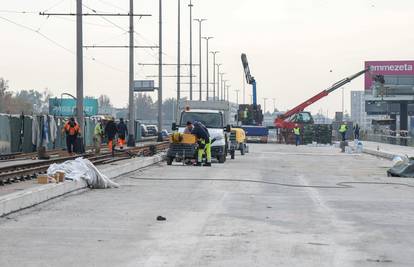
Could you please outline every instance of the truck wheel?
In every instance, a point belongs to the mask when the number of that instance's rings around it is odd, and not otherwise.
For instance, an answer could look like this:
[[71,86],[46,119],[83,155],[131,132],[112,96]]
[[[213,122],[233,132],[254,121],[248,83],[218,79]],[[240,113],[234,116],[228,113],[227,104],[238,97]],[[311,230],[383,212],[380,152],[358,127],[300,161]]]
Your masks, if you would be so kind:
[[222,163],[220,164],[224,163],[226,158],[225,155],[221,155],[217,157],[219,158],[218,159],[219,163]]
[[235,150],[232,150],[230,151],[231,159],[235,159]]
[[167,165],[172,165],[172,163],[174,159],[173,157],[167,157]]

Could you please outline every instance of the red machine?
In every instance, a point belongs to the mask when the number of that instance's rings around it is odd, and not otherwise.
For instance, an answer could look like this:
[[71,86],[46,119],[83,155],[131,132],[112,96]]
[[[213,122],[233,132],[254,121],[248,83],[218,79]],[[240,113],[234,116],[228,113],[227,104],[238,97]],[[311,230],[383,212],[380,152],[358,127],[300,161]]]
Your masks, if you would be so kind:
[[277,117],[274,122],[276,128],[283,129],[293,129],[298,123],[301,127],[304,124],[313,124],[313,119],[310,112],[303,111],[304,109],[319,100],[328,95],[332,92],[350,82],[356,78],[371,70],[367,68],[332,85],[330,88],[326,89],[285,113]]

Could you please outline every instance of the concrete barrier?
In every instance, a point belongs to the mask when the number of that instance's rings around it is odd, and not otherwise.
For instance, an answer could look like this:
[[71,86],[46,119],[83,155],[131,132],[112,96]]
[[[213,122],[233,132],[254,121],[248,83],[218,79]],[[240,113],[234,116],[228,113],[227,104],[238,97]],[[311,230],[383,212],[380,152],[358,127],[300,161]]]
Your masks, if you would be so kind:
[[369,149],[363,148],[363,151],[364,153],[379,157],[380,157],[391,160],[396,156],[402,156],[403,158],[403,155],[399,155],[388,152],[371,149]]
[[[65,181],[64,183],[40,185],[32,188],[13,193],[0,197],[0,216],[2,216],[27,208],[34,206],[47,201],[67,194],[86,189],[88,185],[83,181]],[[150,166],[163,160],[164,158],[164,154],[160,154],[152,157],[138,158],[130,159],[100,166],[97,168],[110,179],[115,179],[125,174]]]

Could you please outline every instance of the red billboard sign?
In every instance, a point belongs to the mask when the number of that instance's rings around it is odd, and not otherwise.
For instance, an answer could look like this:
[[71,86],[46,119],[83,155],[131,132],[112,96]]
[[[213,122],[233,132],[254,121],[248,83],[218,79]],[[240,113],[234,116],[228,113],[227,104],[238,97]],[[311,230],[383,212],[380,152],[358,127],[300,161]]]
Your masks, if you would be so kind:
[[392,75],[399,76],[410,75],[414,76],[414,60],[407,61],[369,61],[365,62],[365,68],[371,67],[371,72],[365,73],[365,90],[370,90],[373,82],[371,77],[374,75]]

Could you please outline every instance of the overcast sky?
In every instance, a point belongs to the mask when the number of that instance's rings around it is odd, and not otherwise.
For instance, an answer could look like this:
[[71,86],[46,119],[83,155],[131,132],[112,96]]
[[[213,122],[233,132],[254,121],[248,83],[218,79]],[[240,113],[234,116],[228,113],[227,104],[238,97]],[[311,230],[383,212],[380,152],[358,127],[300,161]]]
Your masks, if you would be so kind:
[[[242,89],[243,73],[240,58],[242,52],[247,53],[252,73],[258,82],[258,101],[263,104],[263,97],[276,100],[276,107],[281,110],[289,109],[340,79],[362,70],[366,60],[413,60],[414,26],[413,14],[414,0],[260,0],[194,0],[194,18],[208,18],[203,25],[203,35],[214,36],[210,43],[210,50],[220,50],[217,61],[223,63],[226,76],[232,86],[231,90]],[[38,11],[61,12],[74,12],[76,0],[44,0],[30,1],[16,0],[12,1],[0,0],[0,27],[1,31],[0,56],[0,77],[8,78],[12,90],[27,89],[42,90],[47,87],[57,96],[64,92],[75,93],[76,88],[75,65],[75,17],[46,17],[37,15]],[[86,95],[108,94],[115,106],[122,107],[127,103],[128,79],[128,49],[85,49],[84,82]],[[85,17],[84,22],[84,45],[128,45],[128,17],[109,18],[117,27],[99,17]],[[135,23],[137,45],[158,45],[158,0],[135,0],[135,13],[150,13],[153,17],[145,17]],[[177,39],[177,0],[164,0],[164,63],[176,63]],[[127,12],[129,0],[84,0],[85,5],[102,12]],[[325,115],[329,110],[330,116],[341,109],[341,94],[339,90],[308,108],[314,113],[322,109]],[[182,0],[182,63],[189,63],[189,18],[188,1]],[[157,63],[157,50],[136,49],[135,62]],[[346,94],[345,109],[350,110],[350,90],[363,90],[363,77],[345,87]],[[144,67],[136,65],[135,79],[145,79],[147,75],[157,75],[157,67]],[[164,97],[176,96],[175,78],[165,78]],[[4,18],[31,27],[69,50],[67,51],[36,33],[8,22]],[[194,62],[198,62],[198,25],[194,24]],[[176,75],[176,67],[164,67],[165,75]],[[251,88],[246,86],[246,99],[250,100]],[[27,11],[36,13],[18,14],[10,11]],[[273,100],[268,100],[267,109],[273,108]],[[203,65],[205,60],[205,40],[203,46]],[[183,74],[188,74],[188,67],[183,67]],[[235,94],[232,90],[231,99],[235,101]],[[188,85],[183,85],[183,90],[188,91]],[[243,101],[241,92],[238,101]],[[183,78],[183,82],[188,82],[188,78]]]

